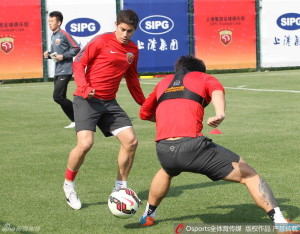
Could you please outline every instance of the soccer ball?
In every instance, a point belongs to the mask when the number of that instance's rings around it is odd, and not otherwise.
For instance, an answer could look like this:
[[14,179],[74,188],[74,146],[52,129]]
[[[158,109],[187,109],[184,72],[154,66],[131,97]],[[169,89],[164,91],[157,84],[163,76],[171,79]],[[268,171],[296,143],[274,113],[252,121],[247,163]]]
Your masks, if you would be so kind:
[[136,193],[131,189],[127,188],[122,188],[116,191],[113,191],[109,197],[108,202],[108,206],[111,212],[114,216],[118,218],[125,219],[132,217],[137,211],[141,203],[140,199],[138,198]]

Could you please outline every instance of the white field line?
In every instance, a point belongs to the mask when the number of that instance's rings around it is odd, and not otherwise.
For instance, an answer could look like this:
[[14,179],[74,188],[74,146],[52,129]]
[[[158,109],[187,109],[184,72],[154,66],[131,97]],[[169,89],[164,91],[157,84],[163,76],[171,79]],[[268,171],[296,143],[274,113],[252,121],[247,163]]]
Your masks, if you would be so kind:
[[[282,76],[283,72],[285,74],[283,75],[295,74],[299,74],[299,70],[291,70],[287,71],[274,71],[258,72],[240,73],[239,74],[237,73],[233,76],[236,77],[254,77],[263,74],[265,76]],[[224,73],[222,74],[216,74],[213,76],[218,77],[220,75],[225,77],[232,76],[232,74],[230,73]]]
[[21,86],[15,85],[17,86],[12,86],[0,85],[0,90],[3,89],[20,88],[24,89],[25,88],[32,88],[47,87],[51,87],[49,86],[53,87],[53,83],[52,85],[35,85],[25,86]]
[[252,91],[267,92],[278,92],[293,93],[300,93],[300,91],[294,90],[279,90],[263,89],[255,89],[240,87],[224,87],[225,89],[240,90]]
[[[252,91],[269,92],[278,92],[295,93],[300,93],[300,91],[296,90],[280,90],[264,89],[257,89],[245,88],[242,86],[238,86],[240,87],[223,87],[226,89],[239,90]],[[142,82],[141,83],[142,84],[151,85],[155,85],[158,83]]]
[[[224,87],[225,89],[238,90],[252,91],[265,92],[275,92],[292,93],[300,93],[300,91],[298,90],[282,90],[264,89],[259,89],[245,88],[241,86],[239,87]],[[13,88],[15,89],[20,88],[24,89],[25,88],[31,88],[48,87],[53,86],[53,84],[49,85],[35,85],[25,86],[21,86],[15,85],[17,86],[12,86],[0,85],[0,90],[5,89],[9,89]],[[141,84],[150,85],[155,85],[159,82],[143,82],[142,80]],[[121,84],[126,84],[125,82],[121,82]]]

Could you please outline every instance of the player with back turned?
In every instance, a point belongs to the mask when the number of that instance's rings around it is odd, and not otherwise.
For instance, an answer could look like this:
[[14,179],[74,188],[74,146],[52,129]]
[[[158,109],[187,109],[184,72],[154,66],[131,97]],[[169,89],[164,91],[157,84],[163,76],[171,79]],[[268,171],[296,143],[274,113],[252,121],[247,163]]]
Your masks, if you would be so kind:
[[153,179],[150,188],[148,200],[145,212],[140,219],[141,225],[153,225],[154,223],[157,207],[168,193],[172,178],[179,175],[182,172],[191,172],[205,175],[213,181],[224,180],[241,183],[246,186],[255,203],[265,211],[274,222],[276,224],[287,223],[280,210],[277,204],[271,189],[262,177],[239,156],[231,151],[217,144],[202,134],[204,112],[204,108],[212,101],[215,111],[215,115],[207,119],[207,125],[215,128],[219,126],[225,117],[225,93],[222,84],[214,77],[205,73],[206,69],[205,65],[202,61],[191,56],[182,56],[177,61],[175,65],[175,75],[170,75],[158,83],[140,109],[140,117],[144,120],[156,121],[156,149],[159,161],[162,167],[156,174]]

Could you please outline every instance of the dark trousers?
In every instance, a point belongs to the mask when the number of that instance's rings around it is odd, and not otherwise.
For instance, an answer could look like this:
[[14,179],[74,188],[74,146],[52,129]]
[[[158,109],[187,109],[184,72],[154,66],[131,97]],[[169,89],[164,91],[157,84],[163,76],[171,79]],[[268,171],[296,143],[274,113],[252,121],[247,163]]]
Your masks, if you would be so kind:
[[73,104],[70,100],[66,98],[68,84],[72,77],[72,75],[60,75],[54,77],[54,87],[53,98],[55,102],[59,104],[64,112],[71,121],[74,122],[74,117]]

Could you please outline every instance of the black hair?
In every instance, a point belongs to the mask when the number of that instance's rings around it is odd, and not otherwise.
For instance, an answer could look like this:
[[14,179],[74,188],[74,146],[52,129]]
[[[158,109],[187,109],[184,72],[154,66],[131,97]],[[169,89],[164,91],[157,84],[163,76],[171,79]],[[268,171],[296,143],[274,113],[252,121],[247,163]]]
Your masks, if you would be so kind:
[[118,14],[117,19],[117,25],[121,24],[119,23],[125,23],[134,26],[135,30],[137,27],[139,19],[137,14],[133,10],[129,9],[125,10],[121,10]]
[[61,12],[59,11],[54,11],[50,13],[49,16],[52,17],[56,17],[56,19],[62,23],[63,21],[63,16]]
[[191,55],[186,55],[188,56],[181,56],[175,63],[175,73],[183,69],[185,69],[189,71],[193,71],[206,72],[206,67],[203,61],[199,59],[198,59]]

